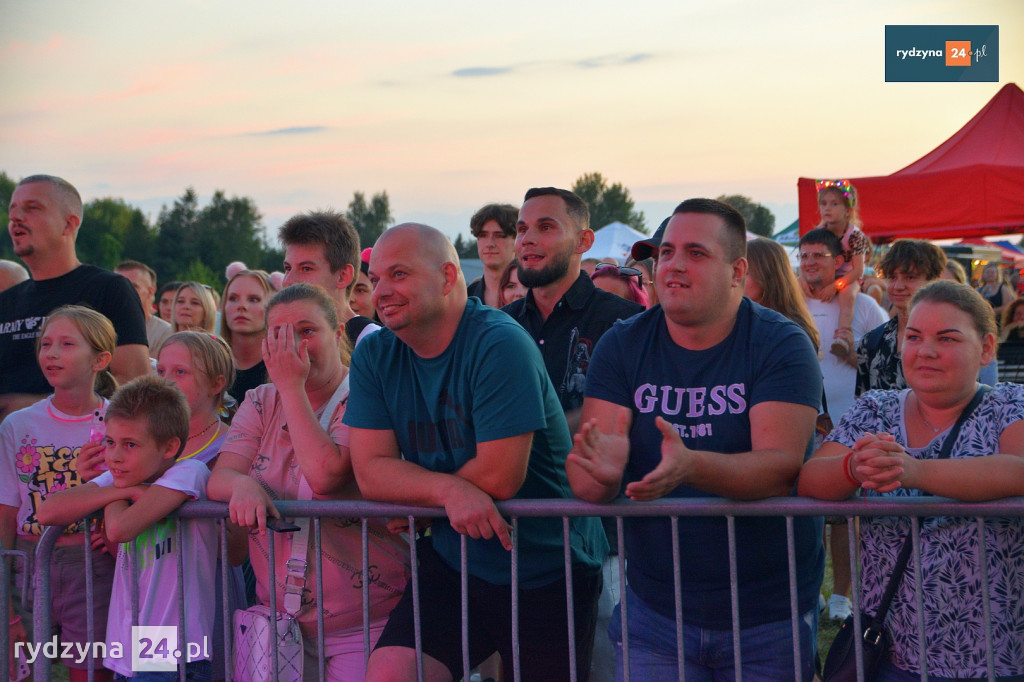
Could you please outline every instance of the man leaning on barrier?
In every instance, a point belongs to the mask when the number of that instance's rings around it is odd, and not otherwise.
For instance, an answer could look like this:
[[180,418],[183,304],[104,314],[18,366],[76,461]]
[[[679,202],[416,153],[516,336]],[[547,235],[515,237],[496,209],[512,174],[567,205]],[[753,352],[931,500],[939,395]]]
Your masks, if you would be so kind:
[[[804,331],[783,317],[742,297],[747,269],[744,219],[736,210],[716,200],[692,199],[679,204],[669,222],[653,238],[634,245],[633,258],[658,257],[655,280],[660,305],[614,326],[597,344],[587,379],[581,429],[566,467],[575,495],[592,502],[609,502],[625,484],[625,495],[638,502],[666,497],[721,497],[749,500],[790,494],[809,449],[822,388],[816,355]],[[678,680],[676,621],[682,618],[686,679],[729,679],[735,675],[729,549],[726,518],[680,517],[678,524],[681,553],[674,563],[669,518],[626,518],[628,666],[634,680]],[[744,680],[812,679],[816,646],[817,602],[824,566],[820,518],[794,518],[798,612],[791,615],[786,526],[783,518],[735,518],[736,569],[742,674]],[[619,604],[608,631],[617,646],[620,677],[624,666]],[[674,571],[682,578],[682,614],[675,612]],[[793,617],[798,623],[800,662],[793,662]]]
[[[568,624],[561,521],[556,518],[522,518],[516,534],[518,592],[511,593],[511,525],[498,513],[493,500],[572,497],[563,465],[571,444],[566,422],[536,344],[508,315],[468,298],[455,249],[443,234],[431,227],[409,224],[388,229],[375,244],[369,266],[375,309],[386,328],[362,341],[352,358],[351,399],[343,421],[350,426],[353,466],[360,489],[367,499],[445,508],[448,517],[433,521],[431,536],[417,542],[420,622],[415,621],[411,582],[393,613],[369,661],[367,680],[416,680],[416,632],[419,625],[425,680],[449,680],[463,676],[460,570],[460,534],[467,535],[469,665],[474,667],[497,650],[509,681],[518,662],[524,680],[570,680]],[[577,679],[587,680],[606,540],[596,519],[572,518],[570,525]],[[520,632],[512,632],[513,599],[518,606]],[[518,651],[512,645],[518,633]]]

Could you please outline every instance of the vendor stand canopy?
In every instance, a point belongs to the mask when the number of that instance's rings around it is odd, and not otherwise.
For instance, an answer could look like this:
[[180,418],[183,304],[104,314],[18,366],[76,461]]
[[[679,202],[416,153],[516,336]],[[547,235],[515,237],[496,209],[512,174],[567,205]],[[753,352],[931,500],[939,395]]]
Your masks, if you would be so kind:
[[632,246],[635,242],[649,238],[649,235],[644,234],[621,222],[616,221],[595,230],[595,237],[591,248],[584,254],[584,258],[594,258],[601,259],[610,257],[616,259],[621,266],[630,256]]
[[[1006,85],[959,131],[927,155],[891,175],[848,179],[858,192],[858,211],[866,233],[877,243],[901,237],[932,239],[976,237],[1024,232],[1024,93],[1015,83]],[[805,233],[819,223],[814,178],[800,178],[798,182],[800,233]]]

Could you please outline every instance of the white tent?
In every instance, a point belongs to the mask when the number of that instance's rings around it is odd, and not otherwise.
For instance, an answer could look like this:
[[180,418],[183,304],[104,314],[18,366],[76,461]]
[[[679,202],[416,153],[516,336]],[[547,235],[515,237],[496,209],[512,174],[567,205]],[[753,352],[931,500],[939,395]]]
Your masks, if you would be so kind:
[[587,258],[596,258],[600,259],[610,257],[615,258],[620,264],[624,264],[630,256],[630,252],[634,243],[650,237],[622,223],[616,221],[596,230],[594,242],[590,249],[582,257]]

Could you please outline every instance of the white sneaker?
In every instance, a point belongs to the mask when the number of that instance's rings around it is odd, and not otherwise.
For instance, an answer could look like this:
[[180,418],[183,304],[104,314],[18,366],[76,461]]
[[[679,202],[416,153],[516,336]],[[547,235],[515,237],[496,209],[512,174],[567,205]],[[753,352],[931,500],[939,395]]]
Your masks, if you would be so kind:
[[830,619],[834,621],[843,621],[852,614],[852,604],[849,598],[837,594],[833,594],[828,601],[828,614]]
[[823,594],[819,594],[818,607],[819,614],[826,610],[827,606],[826,600]]

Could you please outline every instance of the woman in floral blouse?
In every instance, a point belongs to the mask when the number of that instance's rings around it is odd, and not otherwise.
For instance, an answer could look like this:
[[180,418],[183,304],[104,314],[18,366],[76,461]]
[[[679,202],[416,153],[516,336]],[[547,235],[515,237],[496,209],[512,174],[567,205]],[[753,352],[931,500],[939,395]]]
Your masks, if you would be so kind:
[[[909,389],[872,391],[862,396],[800,473],[798,493],[826,499],[846,499],[862,488],[868,497],[916,497],[930,495],[976,501],[1024,494],[1024,386],[1001,383],[987,393],[964,423],[947,459],[938,457],[953,425],[979,389],[977,370],[995,354],[995,321],[991,308],[978,293],[964,285],[943,281],[924,286],[913,299],[902,347],[902,365]],[[920,557],[911,557],[885,621],[893,643],[878,679],[887,682],[919,679],[923,667],[931,680],[989,679],[983,575],[987,571],[991,613],[991,650],[996,678],[1017,680],[1024,672],[1024,612],[1020,602],[1024,587],[1024,521],[1020,518],[988,518],[981,533],[974,518],[926,517],[920,527]],[[875,614],[903,543],[910,532],[909,517],[865,517],[861,523],[861,606],[866,613]],[[919,632],[916,596],[921,593],[924,636]],[[923,583],[916,580],[918,560]]]

